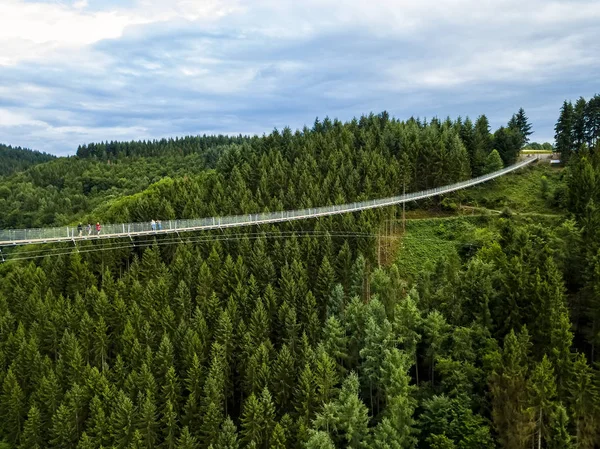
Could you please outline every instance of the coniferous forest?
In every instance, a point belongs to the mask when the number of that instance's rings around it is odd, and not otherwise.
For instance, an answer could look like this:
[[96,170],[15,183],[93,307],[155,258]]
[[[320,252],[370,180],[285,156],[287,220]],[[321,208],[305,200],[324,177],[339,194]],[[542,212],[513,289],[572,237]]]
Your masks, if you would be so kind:
[[[540,184],[534,194],[546,205],[543,213],[488,210],[468,219],[479,227],[445,252],[430,248],[434,256],[409,274],[399,259],[380,260],[380,233],[401,211],[391,208],[290,223],[184,235],[134,239],[126,244],[102,240],[52,247],[40,258],[32,247],[11,250],[0,268],[0,439],[7,448],[147,449],[344,448],[413,449],[536,448],[593,448],[600,445],[600,374],[597,363],[600,340],[600,147],[595,96],[584,108],[585,137],[580,141],[576,121],[565,121],[562,110],[557,125],[557,146],[568,141],[568,162],[548,178],[532,166],[522,174]],[[0,177],[0,228],[73,225],[80,221],[111,223],[204,217],[349,203],[444,185],[493,171],[516,161],[532,130],[523,109],[493,133],[486,118],[398,121],[384,112],[343,123],[329,118],[294,133],[288,128],[259,137],[200,137],[144,142],[106,142],[79,146],[76,157],[51,159]],[[469,200],[469,191],[408,206],[421,215]],[[433,230],[444,237],[452,233],[441,223]]]

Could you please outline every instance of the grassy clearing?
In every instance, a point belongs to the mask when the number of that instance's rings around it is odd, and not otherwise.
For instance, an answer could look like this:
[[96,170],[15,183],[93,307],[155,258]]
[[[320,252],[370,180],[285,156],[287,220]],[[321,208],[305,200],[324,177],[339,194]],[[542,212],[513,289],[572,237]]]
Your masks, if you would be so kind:
[[488,226],[490,216],[456,216],[454,217],[423,219],[407,221],[405,234],[402,236],[395,262],[402,277],[412,280],[422,271],[426,264],[435,262],[441,258],[449,255],[454,252],[463,253],[473,247],[480,246],[484,241],[488,241],[494,238],[494,233]]
[[560,201],[561,193],[564,189],[564,183],[562,179],[562,169],[554,167],[544,163],[537,164],[477,186],[467,189],[456,194],[463,204],[476,207],[484,207],[490,209],[501,210],[507,207],[516,212],[525,213],[555,214],[560,213]]

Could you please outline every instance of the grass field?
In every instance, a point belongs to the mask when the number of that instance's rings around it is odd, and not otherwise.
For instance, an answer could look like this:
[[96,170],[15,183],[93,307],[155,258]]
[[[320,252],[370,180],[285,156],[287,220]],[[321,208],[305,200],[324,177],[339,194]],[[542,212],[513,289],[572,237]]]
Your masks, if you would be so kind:
[[400,273],[403,278],[413,280],[428,262],[434,263],[441,258],[455,252],[459,252],[472,243],[493,239],[493,232],[487,227],[490,217],[477,216],[458,216],[443,218],[420,219],[407,221],[405,234],[400,238],[400,242],[395,260]]
[[[435,262],[441,258],[455,252],[461,255],[471,255],[480,246],[495,239],[498,235],[494,225],[497,215],[493,211],[500,211],[508,207],[522,219],[531,222],[549,223],[561,219],[563,214],[554,198],[556,193],[561,191],[563,184],[562,171],[547,164],[539,164],[463,191],[450,198],[453,202],[472,207],[472,215],[460,215],[446,216],[447,212],[433,212],[421,209],[410,211],[407,216],[406,232],[399,237],[399,242],[394,260],[402,277],[413,281],[426,264]],[[546,189],[545,199],[543,193],[543,183]]]
[[564,182],[562,178],[562,169],[551,166],[545,163],[537,163],[537,164],[463,191],[457,194],[461,199],[462,204],[478,207],[483,207],[496,210],[501,210],[507,207],[516,212],[527,213],[555,214],[560,212],[555,196],[560,197],[560,193],[564,188]]

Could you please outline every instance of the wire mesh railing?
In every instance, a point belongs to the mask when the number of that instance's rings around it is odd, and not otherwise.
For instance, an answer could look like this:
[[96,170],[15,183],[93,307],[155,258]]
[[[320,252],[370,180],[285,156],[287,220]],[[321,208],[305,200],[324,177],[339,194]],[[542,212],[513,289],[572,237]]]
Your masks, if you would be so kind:
[[284,211],[229,216],[192,219],[168,220],[153,223],[145,222],[110,224],[102,224],[99,233],[93,223],[89,229],[85,225],[81,231],[75,226],[29,229],[10,229],[0,230],[0,246],[15,245],[34,243],[46,243],[63,241],[126,237],[150,234],[162,234],[254,225],[313,218],[360,211],[370,209],[395,205],[448,193],[482,183],[519,169],[537,160],[536,156],[495,172],[453,184],[392,197],[344,204]]

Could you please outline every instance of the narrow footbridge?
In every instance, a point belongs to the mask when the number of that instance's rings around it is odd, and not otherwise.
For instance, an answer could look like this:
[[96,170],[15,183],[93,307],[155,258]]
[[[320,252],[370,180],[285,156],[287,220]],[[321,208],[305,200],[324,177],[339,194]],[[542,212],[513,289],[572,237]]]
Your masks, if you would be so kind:
[[532,157],[525,160],[495,172],[465,181],[422,191],[391,197],[345,204],[295,210],[242,215],[166,221],[161,224],[161,229],[152,229],[151,224],[147,222],[112,224],[103,224],[100,234],[97,234],[94,225],[90,236],[85,228],[81,237],[78,232],[76,227],[72,226],[49,228],[27,229],[10,229],[0,230],[0,247],[9,247],[22,245],[121,238],[189,232],[257,225],[315,218],[359,211],[396,205],[436,196],[473,186],[504,175],[537,161],[537,157]]

